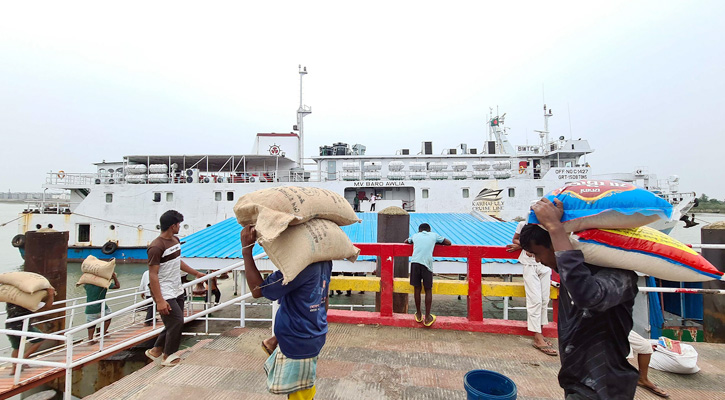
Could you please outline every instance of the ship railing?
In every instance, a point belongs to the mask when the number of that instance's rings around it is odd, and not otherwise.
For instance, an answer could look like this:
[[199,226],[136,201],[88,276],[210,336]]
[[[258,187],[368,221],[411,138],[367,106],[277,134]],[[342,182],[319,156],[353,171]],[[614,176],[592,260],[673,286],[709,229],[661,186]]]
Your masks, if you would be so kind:
[[99,174],[95,173],[68,173],[62,170],[55,172],[49,172],[46,177],[46,184],[50,185],[67,186],[89,186],[95,183],[95,179],[99,178]]
[[80,202],[71,202],[67,200],[59,199],[44,200],[46,201],[41,200],[25,201],[26,206],[22,213],[51,214],[70,214],[76,205],[80,204]]

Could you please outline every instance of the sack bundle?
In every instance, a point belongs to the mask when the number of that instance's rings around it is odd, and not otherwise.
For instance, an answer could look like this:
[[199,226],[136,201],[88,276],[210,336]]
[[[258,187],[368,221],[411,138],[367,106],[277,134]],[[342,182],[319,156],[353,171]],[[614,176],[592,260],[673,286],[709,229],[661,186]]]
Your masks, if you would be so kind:
[[0,274],[0,301],[15,304],[30,310],[35,311],[40,308],[40,303],[47,295],[47,289],[52,288],[50,283],[44,276],[30,272],[15,271],[17,272],[9,272]]
[[83,273],[76,285],[77,286],[84,284],[90,284],[104,288],[108,288],[111,284],[111,280],[115,267],[115,259],[111,259],[110,261],[104,261],[99,259],[92,255],[90,255],[82,262],[81,269]]
[[305,268],[312,263],[321,261],[346,259],[355,262],[361,250],[356,248],[338,225],[331,221],[323,219],[314,219],[304,223],[290,227],[281,233],[278,238],[272,241],[260,239],[259,243],[265,250],[272,263],[281,271],[284,277],[283,284],[290,282]]
[[674,341],[664,337],[660,337],[656,342],[655,350],[652,355],[649,365],[652,368],[662,371],[681,374],[692,374],[697,373],[700,369],[697,365],[698,353],[691,345],[677,341]]
[[355,262],[360,251],[351,242],[340,226],[349,225],[359,221],[350,203],[338,194],[328,190],[310,187],[290,187],[286,186],[260,190],[241,196],[234,208],[238,221],[243,227],[254,226],[258,235],[258,240],[272,262],[284,274],[283,284],[290,282],[305,268],[310,264],[321,261],[346,259]]
[[349,225],[358,221],[357,216],[348,201],[342,196],[329,190],[311,187],[299,187],[286,186],[259,190],[245,195],[239,199],[234,207],[234,211],[238,221],[244,227],[254,225],[258,235],[268,241],[274,240],[289,226],[301,224],[315,218],[330,220],[340,226]]
[[647,275],[666,280],[680,282],[691,282],[706,281],[716,279],[725,280],[722,273],[702,256],[684,244],[663,233],[648,227],[640,227],[631,229],[590,229],[578,232],[572,235],[570,239],[575,249],[582,251],[586,262],[600,266],[638,271]]
[[[576,232],[592,228],[615,229],[635,228],[649,224],[660,219],[670,219],[672,212],[672,205],[665,200],[646,190],[624,182],[604,180],[583,180],[568,184],[549,193],[545,197],[553,202],[556,198],[563,203],[564,213],[561,220],[564,224],[564,229],[568,232]],[[532,210],[528,222],[538,224],[538,220]]]

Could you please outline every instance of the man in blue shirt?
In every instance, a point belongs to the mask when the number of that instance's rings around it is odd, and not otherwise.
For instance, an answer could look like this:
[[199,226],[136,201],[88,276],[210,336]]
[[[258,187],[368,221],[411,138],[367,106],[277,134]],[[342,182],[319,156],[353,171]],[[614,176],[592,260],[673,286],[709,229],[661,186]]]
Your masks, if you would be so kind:
[[[435,244],[451,245],[451,241],[431,231],[430,224],[424,223],[419,226],[419,231],[411,237],[407,239],[404,243],[413,244],[414,248],[411,261],[410,283],[414,288],[414,296],[416,308],[415,321],[429,327],[436,321],[436,316],[431,314],[432,298],[433,258],[433,252]],[[426,314],[424,319],[421,312],[421,282],[426,291],[425,305],[426,307]]]
[[331,261],[317,262],[309,265],[292,280],[285,285],[282,284],[283,275],[280,271],[276,271],[263,280],[251,253],[256,239],[255,227],[247,227],[241,231],[242,252],[244,260],[246,280],[254,298],[265,297],[271,300],[278,300],[280,304],[275,320],[274,333],[278,344],[265,363],[264,368],[267,374],[267,386],[271,394],[287,394],[289,399],[305,400],[314,398],[316,390],[315,386],[317,358],[325,342],[328,329],[327,318],[328,294],[332,265]]

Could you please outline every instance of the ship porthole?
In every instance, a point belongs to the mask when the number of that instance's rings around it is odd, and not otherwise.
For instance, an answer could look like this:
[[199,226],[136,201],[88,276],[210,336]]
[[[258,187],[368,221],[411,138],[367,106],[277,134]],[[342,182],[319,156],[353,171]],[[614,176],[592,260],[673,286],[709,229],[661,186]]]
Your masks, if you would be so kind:
[[111,230],[115,230],[115,225],[110,225],[109,228]]
[[36,229],[41,229],[42,227],[42,225],[40,224],[36,224]]
[[183,228],[185,229],[189,229],[189,225],[188,224],[184,224]]
[[54,228],[53,227],[53,224],[48,224],[47,228],[48,227],[50,229]]
[[157,224],[156,227],[156,229],[160,229],[160,225]]
[[207,224],[206,227],[210,227],[211,225],[212,224]]

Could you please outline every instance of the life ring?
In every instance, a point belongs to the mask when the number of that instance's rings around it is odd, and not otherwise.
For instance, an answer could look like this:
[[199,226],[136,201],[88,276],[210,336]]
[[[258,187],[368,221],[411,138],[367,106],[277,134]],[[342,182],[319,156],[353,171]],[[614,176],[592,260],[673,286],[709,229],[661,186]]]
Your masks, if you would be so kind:
[[253,176],[249,178],[249,182],[253,183],[256,182],[256,177]]
[[57,177],[60,179],[64,179],[66,176],[65,172],[62,170],[61,170],[57,172]]
[[109,255],[113,253],[118,249],[118,245],[116,242],[108,241],[102,246],[101,250],[103,254]]
[[24,234],[19,234],[15,236],[14,236],[11,241],[12,246],[18,248],[23,248],[25,243],[26,238]]
[[223,183],[224,181],[224,177],[218,176],[220,177],[216,177],[216,182],[219,183]]

